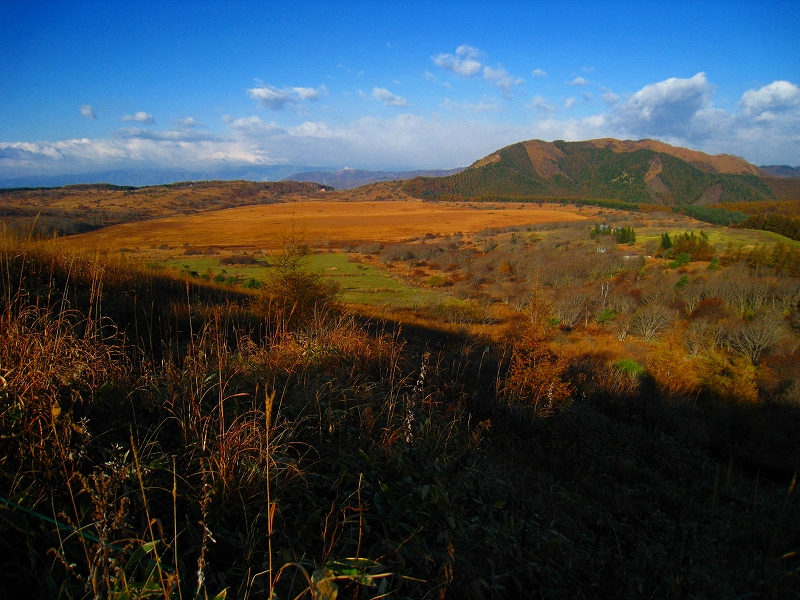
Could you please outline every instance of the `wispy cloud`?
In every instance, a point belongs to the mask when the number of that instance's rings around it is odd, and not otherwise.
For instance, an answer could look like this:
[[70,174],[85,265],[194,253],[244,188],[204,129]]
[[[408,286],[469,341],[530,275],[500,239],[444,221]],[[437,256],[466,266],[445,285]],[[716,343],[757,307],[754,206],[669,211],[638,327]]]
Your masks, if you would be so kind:
[[467,101],[459,102],[446,98],[442,103],[442,105],[445,109],[453,111],[464,111],[473,114],[494,112],[492,113],[498,113],[503,112],[503,107],[499,102],[492,100],[486,99],[473,103]]
[[570,85],[575,86],[583,86],[587,85],[587,82],[585,78],[578,76],[580,77],[575,77],[570,83]]
[[306,87],[288,87],[278,88],[270,85],[262,84],[253,88],[247,90],[250,97],[256,100],[263,106],[272,110],[281,110],[286,107],[306,101],[312,102],[317,100],[327,94],[327,88],[323,85],[318,88]]
[[189,129],[198,127],[203,125],[197,121],[192,117],[187,117],[185,118],[178,118],[173,120],[179,127]]
[[496,85],[503,93],[504,97],[510,97],[510,92],[513,86],[521,85],[525,83],[524,79],[512,77],[505,69],[499,66],[494,69],[486,65],[483,70],[483,75],[484,79]]
[[621,99],[618,95],[608,90],[603,93],[601,97],[603,101],[606,105],[610,107],[617,103]]
[[550,117],[555,111],[554,107],[550,105],[546,99],[536,94],[526,106],[534,110],[540,118]]
[[212,140],[216,137],[209,132],[192,129],[171,129],[164,131],[152,131],[143,129],[136,127],[122,128],[114,132],[114,137],[118,138],[137,139],[143,139],[161,141],[178,141],[185,142],[189,141]]
[[442,53],[432,58],[433,62],[438,66],[444,70],[452,72],[465,77],[473,77],[480,72],[482,65],[481,61],[482,53],[478,49],[468,45],[461,45],[456,50],[455,55]]
[[146,112],[142,111],[138,111],[132,115],[123,115],[119,120],[126,122],[137,122],[144,125],[149,125],[154,123],[155,121],[152,115]]
[[535,77],[537,77],[542,78],[547,77],[547,72],[541,69],[535,69],[530,73]]
[[564,106],[564,110],[568,110],[574,107],[577,102],[576,98],[572,97],[570,97],[565,101]]
[[96,120],[97,118],[96,114],[92,106],[87,104],[84,104],[79,107],[80,112],[82,117],[92,120]]
[[372,89],[372,97],[378,100],[387,106],[395,106],[404,107],[410,105],[406,99],[391,93],[387,88],[376,88],[378,87]]
[[[468,45],[461,45],[456,50],[455,55],[442,53],[432,57],[433,62],[442,69],[467,78],[472,78],[481,73],[484,80],[498,87],[506,98],[510,98],[513,87],[521,85],[525,83],[524,79],[511,76],[506,69],[499,65],[492,67],[481,62],[484,55],[479,49]],[[426,71],[425,75],[428,80],[436,80],[435,76]]]

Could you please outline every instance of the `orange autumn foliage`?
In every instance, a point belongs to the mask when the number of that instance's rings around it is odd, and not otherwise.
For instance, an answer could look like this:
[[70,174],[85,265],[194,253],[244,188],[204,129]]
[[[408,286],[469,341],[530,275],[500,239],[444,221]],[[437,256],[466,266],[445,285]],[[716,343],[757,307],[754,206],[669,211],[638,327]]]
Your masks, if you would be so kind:
[[568,366],[568,360],[555,352],[550,346],[545,327],[539,323],[534,323],[515,345],[504,390],[510,401],[532,409],[535,416],[547,416],[559,405],[564,404],[570,397],[573,388],[562,378]]

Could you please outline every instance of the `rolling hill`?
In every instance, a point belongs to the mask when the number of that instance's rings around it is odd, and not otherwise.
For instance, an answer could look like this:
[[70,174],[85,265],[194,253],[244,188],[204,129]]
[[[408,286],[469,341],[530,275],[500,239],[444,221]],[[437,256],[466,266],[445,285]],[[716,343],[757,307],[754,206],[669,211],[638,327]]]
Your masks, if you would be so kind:
[[267,204],[301,198],[317,198],[320,189],[328,189],[314,183],[288,181],[270,182],[236,181],[185,181],[166,185],[138,187],[103,184],[82,184],[53,188],[22,188],[0,189],[0,221],[23,229],[30,228],[35,222],[36,228],[44,232],[56,231],[62,234],[74,234],[122,223],[163,217],[180,216],[247,205]]
[[476,162],[467,169],[454,175],[438,178],[419,177],[404,183],[403,190],[408,194],[429,200],[482,200],[532,198],[609,199],[633,203],[650,203],[668,205],[713,205],[723,202],[775,200],[779,197],[800,197],[800,185],[781,181],[781,194],[776,192],[761,172],[758,167],[732,155],[711,155],[653,140],[623,141],[608,138],[578,142],[529,140],[505,147]]

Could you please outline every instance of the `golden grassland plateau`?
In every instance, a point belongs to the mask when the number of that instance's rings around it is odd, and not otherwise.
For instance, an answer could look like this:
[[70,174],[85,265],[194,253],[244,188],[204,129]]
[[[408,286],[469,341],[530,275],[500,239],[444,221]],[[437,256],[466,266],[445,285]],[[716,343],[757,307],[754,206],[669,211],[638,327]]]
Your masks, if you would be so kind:
[[65,239],[65,243],[109,249],[130,248],[147,248],[164,244],[172,246],[209,246],[235,248],[275,249],[280,247],[284,238],[293,228],[309,241],[328,241],[333,243],[397,242],[431,234],[436,236],[460,233],[470,234],[489,228],[535,225],[546,223],[583,221],[593,212],[589,209],[580,210],[574,207],[540,207],[534,204],[519,204],[491,206],[443,205],[417,201],[343,202],[334,200],[293,202],[241,207],[192,215],[121,224]]

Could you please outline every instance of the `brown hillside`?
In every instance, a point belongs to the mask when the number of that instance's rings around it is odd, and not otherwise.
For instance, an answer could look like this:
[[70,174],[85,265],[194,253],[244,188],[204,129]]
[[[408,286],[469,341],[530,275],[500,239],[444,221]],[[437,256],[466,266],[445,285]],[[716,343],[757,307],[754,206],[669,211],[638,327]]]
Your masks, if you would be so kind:
[[539,176],[546,178],[550,178],[557,174],[563,173],[557,164],[557,161],[564,156],[564,153],[554,144],[537,140],[532,140],[524,144],[533,166]]
[[800,200],[800,178],[788,177],[762,177],[763,180],[775,195],[778,200]]
[[658,140],[646,139],[636,141],[630,140],[618,140],[611,138],[602,138],[584,142],[598,148],[610,148],[616,152],[630,152],[641,149],[648,149],[673,156],[687,162],[704,171],[734,174],[749,174],[756,175],[760,174],[758,167],[737,156],[727,154],[711,155],[698,151],[680,147],[676,147]]

